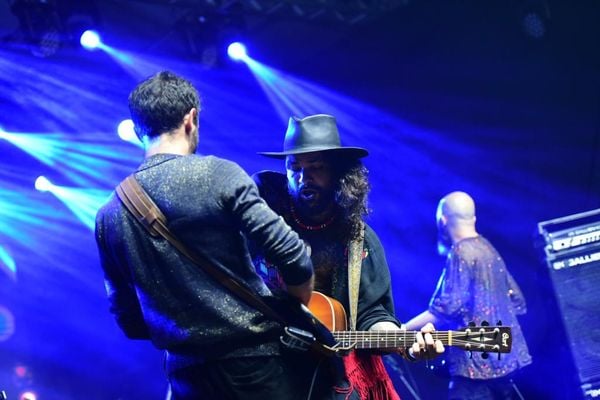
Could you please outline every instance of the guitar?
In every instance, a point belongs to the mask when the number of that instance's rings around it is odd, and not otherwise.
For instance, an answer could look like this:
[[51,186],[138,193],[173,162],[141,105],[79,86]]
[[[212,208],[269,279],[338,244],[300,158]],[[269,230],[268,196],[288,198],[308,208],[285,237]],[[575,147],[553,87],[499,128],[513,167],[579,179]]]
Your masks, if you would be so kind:
[[[386,330],[382,331],[348,331],[346,313],[342,304],[338,301],[319,292],[314,291],[307,307],[321,323],[331,331],[336,342],[343,348],[366,349],[392,349],[412,346],[416,341],[417,331]],[[512,337],[511,328],[506,326],[491,326],[483,324],[480,326],[470,326],[460,330],[444,331],[435,331],[431,333],[435,341],[439,340],[446,346],[454,346],[468,351],[483,352],[483,357],[487,359],[487,353],[491,352],[501,354],[510,352],[512,347]]]

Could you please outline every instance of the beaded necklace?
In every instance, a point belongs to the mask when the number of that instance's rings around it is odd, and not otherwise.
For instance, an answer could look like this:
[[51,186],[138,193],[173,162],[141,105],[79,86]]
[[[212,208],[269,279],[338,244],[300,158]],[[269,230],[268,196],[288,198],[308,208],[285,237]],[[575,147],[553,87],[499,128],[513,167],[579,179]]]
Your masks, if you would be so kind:
[[290,209],[292,217],[297,225],[304,230],[315,231],[321,230],[329,226],[333,222],[335,218],[335,214],[331,216],[328,220],[323,223],[316,225],[307,225],[300,221],[299,217],[297,216],[295,208],[292,201],[290,201]]

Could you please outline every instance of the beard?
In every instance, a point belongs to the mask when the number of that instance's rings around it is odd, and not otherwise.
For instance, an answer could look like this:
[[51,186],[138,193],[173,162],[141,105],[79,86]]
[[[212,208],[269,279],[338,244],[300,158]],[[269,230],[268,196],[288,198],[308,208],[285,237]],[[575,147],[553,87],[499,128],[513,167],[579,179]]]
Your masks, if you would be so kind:
[[327,190],[311,185],[296,189],[288,185],[288,191],[293,201],[296,208],[301,215],[309,219],[319,215],[329,210],[334,202],[334,195],[333,191]]
[[199,130],[197,124],[194,129],[194,131],[191,135],[189,144],[189,148],[190,154],[195,154],[198,146],[199,140]]

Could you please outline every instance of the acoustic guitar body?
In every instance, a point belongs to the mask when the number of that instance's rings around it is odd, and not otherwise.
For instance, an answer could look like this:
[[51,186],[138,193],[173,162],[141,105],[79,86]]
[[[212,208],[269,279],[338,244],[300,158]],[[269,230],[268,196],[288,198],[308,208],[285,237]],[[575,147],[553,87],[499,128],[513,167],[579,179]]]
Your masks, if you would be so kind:
[[313,291],[312,295],[308,304],[308,307],[315,317],[332,332],[339,331],[347,331],[347,318],[345,310],[343,306],[340,302],[317,291]]

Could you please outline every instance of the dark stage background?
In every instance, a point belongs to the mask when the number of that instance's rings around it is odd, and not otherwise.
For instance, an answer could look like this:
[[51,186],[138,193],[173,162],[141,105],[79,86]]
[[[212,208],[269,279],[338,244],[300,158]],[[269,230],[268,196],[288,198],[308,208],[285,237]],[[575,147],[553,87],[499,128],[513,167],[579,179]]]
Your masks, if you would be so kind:
[[[163,69],[171,69],[195,82],[203,97],[199,152],[236,160],[249,174],[262,169],[284,169],[279,162],[255,155],[259,151],[279,150],[290,114],[330,113],[337,115],[344,144],[368,147],[372,185],[370,222],[384,243],[391,271],[398,318],[404,321],[425,309],[444,265],[436,253],[435,208],[440,197],[453,190],[466,190],[477,200],[479,231],[495,244],[527,297],[529,313],[520,320],[534,360],[517,382],[525,398],[563,399],[580,397],[572,355],[567,343],[549,272],[535,243],[538,222],[600,207],[600,2],[594,1],[446,1],[280,2],[116,1],[57,2],[58,37],[38,31],[51,22],[37,20],[35,30],[21,30],[8,2],[0,3],[0,129],[0,159],[0,386],[13,400],[26,390],[36,391],[38,399],[162,399],[166,391],[161,354],[149,344],[127,340],[109,315],[91,222],[97,207],[115,185],[140,163],[143,153],[138,146],[121,140],[116,133],[118,122],[128,117],[127,95],[139,80]],[[390,356],[387,363],[403,399],[414,398],[405,381],[424,399],[444,398],[446,381],[443,375]],[[85,22],[95,24],[110,49],[90,52],[72,43]],[[242,37],[258,67],[230,61],[221,54],[227,38]],[[42,174],[59,187],[51,193],[35,191],[34,182]],[[522,20],[533,9],[541,18],[528,34]],[[599,329],[595,314],[581,329]],[[600,352],[600,343],[594,341],[592,352]]]

